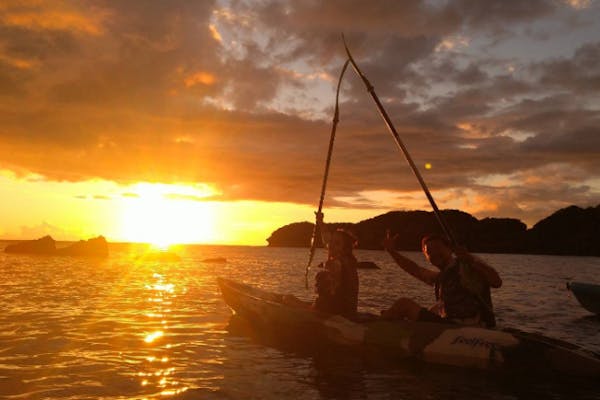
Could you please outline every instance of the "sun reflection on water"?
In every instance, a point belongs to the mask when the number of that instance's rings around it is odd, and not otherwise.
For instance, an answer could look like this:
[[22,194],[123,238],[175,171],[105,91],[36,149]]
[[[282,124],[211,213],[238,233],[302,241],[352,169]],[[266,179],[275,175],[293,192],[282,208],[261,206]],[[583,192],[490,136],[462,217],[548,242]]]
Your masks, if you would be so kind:
[[178,289],[174,283],[169,282],[163,274],[153,273],[151,282],[145,285],[149,295],[147,298],[148,310],[143,314],[149,321],[153,321],[155,325],[154,329],[144,333],[143,338],[148,354],[145,358],[144,371],[139,372],[140,384],[146,390],[158,393],[161,397],[177,395],[189,389],[176,379],[176,368],[171,365],[172,359],[170,352],[173,344],[166,342],[173,337],[168,335],[169,324],[172,311],[171,307],[177,296]]
[[151,343],[155,341],[157,339],[165,335],[163,331],[155,331],[145,336],[144,341],[147,343]]

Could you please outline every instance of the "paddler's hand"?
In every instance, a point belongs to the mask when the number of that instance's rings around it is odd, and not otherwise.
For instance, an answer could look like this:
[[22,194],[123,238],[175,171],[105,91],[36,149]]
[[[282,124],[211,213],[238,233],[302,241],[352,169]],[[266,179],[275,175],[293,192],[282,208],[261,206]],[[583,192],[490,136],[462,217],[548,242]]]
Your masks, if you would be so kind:
[[388,228],[386,231],[386,235],[382,243],[384,248],[386,251],[390,251],[395,250],[395,243],[398,237],[398,234],[393,235],[395,236],[390,236],[390,231]]
[[317,211],[316,213],[315,211],[316,220],[317,224],[323,224],[324,216],[325,215],[321,212]]

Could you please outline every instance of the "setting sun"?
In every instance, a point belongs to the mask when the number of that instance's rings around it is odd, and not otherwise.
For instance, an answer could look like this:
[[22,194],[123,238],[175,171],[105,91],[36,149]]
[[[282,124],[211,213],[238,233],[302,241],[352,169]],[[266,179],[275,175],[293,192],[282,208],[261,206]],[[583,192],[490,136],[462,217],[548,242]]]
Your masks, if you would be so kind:
[[211,203],[201,200],[215,194],[210,189],[206,188],[201,189],[179,185],[171,185],[142,183],[132,187],[132,192],[127,194],[122,200],[121,231],[123,237],[128,241],[149,243],[161,248],[178,243],[208,243],[214,241],[214,210],[211,210]]

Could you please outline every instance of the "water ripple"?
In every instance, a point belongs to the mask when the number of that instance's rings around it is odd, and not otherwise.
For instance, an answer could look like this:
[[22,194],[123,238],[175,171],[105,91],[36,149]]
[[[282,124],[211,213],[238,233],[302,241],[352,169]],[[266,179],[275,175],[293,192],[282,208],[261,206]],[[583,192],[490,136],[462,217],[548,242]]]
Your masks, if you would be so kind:
[[[349,355],[302,355],[267,346],[228,333],[231,312],[220,296],[216,283],[217,275],[241,280],[272,290],[310,300],[314,294],[304,288],[304,269],[307,258],[306,249],[275,249],[256,247],[195,246],[182,249],[181,261],[165,263],[140,261],[138,254],[125,247],[115,247],[108,259],[99,261],[71,258],[26,256],[0,253],[0,397],[8,399],[135,399],[172,398],[176,399],[321,398],[488,398],[501,399],[524,398],[570,398],[566,385],[549,382],[505,382],[488,376],[406,364],[380,366]],[[493,294],[500,324],[546,335],[578,344],[592,351],[600,352],[600,320],[584,311],[565,288],[565,281],[572,279],[599,283],[600,259],[592,258],[509,255],[481,255],[501,271],[504,287]],[[381,251],[358,251],[358,259],[376,262],[382,269],[360,271],[361,285],[359,307],[365,311],[378,312],[400,296],[410,296],[425,305],[433,303],[432,289],[406,275]],[[218,264],[202,263],[203,258],[225,257],[228,262]],[[425,266],[422,255],[411,253],[410,257]],[[314,259],[324,258],[320,249]]]

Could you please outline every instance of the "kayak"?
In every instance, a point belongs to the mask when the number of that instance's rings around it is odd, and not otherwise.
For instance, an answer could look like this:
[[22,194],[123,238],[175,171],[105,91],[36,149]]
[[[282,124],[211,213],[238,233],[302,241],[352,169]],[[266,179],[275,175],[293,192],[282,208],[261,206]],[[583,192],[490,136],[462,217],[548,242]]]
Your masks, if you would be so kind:
[[578,282],[567,282],[567,288],[573,293],[575,297],[584,308],[592,313],[600,315],[600,285],[591,284]]
[[539,335],[513,330],[497,330],[441,323],[419,322],[400,320],[382,320],[373,315],[353,321],[340,316],[315,312],[308,307],[289,303],[285,296],[242,283],[218,277],[218,283],[224,300],[236,314],[250,323],[261,327],[272,333],[292,335],[296,341],[301,342],[308,338],[320,342],[355,350],[359,353],[377,354],[394,359],[415,359],[429,363],[487,370],[516,371],[558,372],[581,376],[600,377],[600,357],[571,344]]

